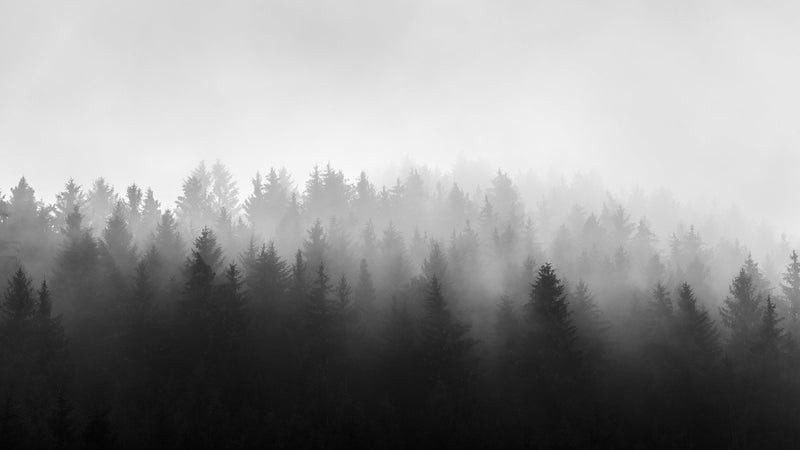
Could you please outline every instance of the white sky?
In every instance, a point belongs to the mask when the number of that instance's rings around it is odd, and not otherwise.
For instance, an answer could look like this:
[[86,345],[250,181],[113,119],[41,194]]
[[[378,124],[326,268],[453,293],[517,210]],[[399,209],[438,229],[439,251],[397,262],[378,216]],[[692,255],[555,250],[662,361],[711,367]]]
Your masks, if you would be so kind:
[[350,175],[406,157],[446,168],[461,154],[489,159],[512,172],[529,166],[542,172],[596,170],[612,185],[668,186],[685,199],[696,194],[739,203],[744,209],[784,228],[800,227],[800,202],[796,202],[800,109],[800,3],[788,1],[680,1],[338,0],[232,1],[186,0],[88,1],[0,0],[0,187],[4,193],[23,174],[48,202],[70,175],[86,185],[102,174],[121,189],[132,181],[153,186],[161,200],[170,203],[177,196],[181,180],[200,159],[225,161],[239,178],[242,191],[256,170],[283,165],[304,175],[313,163],[330,161]]

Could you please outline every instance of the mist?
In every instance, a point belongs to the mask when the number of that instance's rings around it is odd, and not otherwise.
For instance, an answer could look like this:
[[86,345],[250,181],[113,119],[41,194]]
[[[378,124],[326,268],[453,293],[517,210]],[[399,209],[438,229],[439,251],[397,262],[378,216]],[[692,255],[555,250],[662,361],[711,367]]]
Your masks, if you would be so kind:
[[0,442],[4,448],[798,448],[800,409],[800,256],[800,214],[794,204],[800,96],[795,2],[467,1],[47,1],[0,1],[0,282]]
[[[489,159],[493,165],[566,173],[595,170],[619,186],[667,187],[685,197],[701,194],[770,218],[786,231],[800,225],[800,218],[779,200],[792,188],[792,168],[799,164],[793,120],[798,112],[797,26],[790,20],[798,11],[793,1],[754,5],[743,2],[520,2],[226,2],[224,7],[213,2],[54,2],[4,2],[0,7],[0,150],[7,160],[0,173],[6,179],[25,173],[48,199],[59,189],[64,167],[74,168],[69,175],[88,183],[101,174],[119,185],[141,180],[174,199],[187,161],[224,159],[242,184],[250,177],[252,160],[301,172],[318,162],[333,161],[349,174],[379,169],[387,158],[398,161],[405,157],[447,170],[459,154]],[[155,176],[143,181],[137,169],[146,167]]]

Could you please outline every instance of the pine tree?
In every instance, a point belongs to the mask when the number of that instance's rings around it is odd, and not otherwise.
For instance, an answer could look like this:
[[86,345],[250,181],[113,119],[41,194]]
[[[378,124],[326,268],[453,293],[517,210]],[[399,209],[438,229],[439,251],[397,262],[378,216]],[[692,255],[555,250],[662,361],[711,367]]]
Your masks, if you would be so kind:
[[442,287],[436,275],[433,275],[430,279],[425,300],[425,315],[422,321],[420,330],[422,339],[423,363],[434,380],[443,381],[460,375],[461,364],[471,347],[477,342],[467,336],[471,327],[454,319],[443,296]]
[[786,271],[781,279],[785,282],[781,284],[781,289],[785,298],[789,305],[793,322],[800,320],[800,258],[796,251],[792,251],[790,258],[791,262],[787,266]]
[[678,325],[681,332],[679,336],[685,343],[687,351],[698,361],[708,362],[714,359],[719,353],[719,333],[704,306],[698,306],[692,289],[688,283],[683,283],[679,289],[678,310]]
[[779,318],[776,309],[775,303],[771,300],[771,296],[767,296],[760,324],[758,340],[755,350],[761,353],[765,353],[769,355],[778,355],[784,335],[783,331],[778,324],[784,318]]
[[261,175],[258,171],[255,176],[251,181],[252,185],[252,191],[244,203],[244,209],[246,217],[252,228],[258,232],[263,232],[268,220],[268,209],[266,199],[264,192],[264,183]]
[[137,228],[140,220],[141,219],[143,194],[141,189],[134,183],[128,187],[126,191],[128,216],[128,220],[132,228]]
[[220,161],[216,161],[212,168],[211,173],[210,198],[211,202],[210,207],[212,213],[217,213],[223,208],[231,214],[236,214],[239,208],[238,201],[238,189],[237,184],[229,170]]
[[129,227],[125,218],[125,207],[122,202],[118,202],[113,211],[102,234],[103,239],[101,242],[101,256],[105,259],[106,267],[115,266],[123,275],[131,272],[135,264],[136,258],[136,249],[133,243],[133,235]]
[[273,242],[270,241],[268,245],[263,245],[258,253],[253,257],[252,267],[246,268],[246,284],[248,288],[249,297],[258,305],[262,305],[270,309],[281,302],[289,284],[289,269],[286,263],[278,255]]
[[579,360],[579,352],[576,346],[576,331],[571,319],[568,308],[564,286],[549,263],[545,263],[540,268],[527,305],[527,315],[530,328],[529,353],[533,360],[534,367],[541,377],[568,376],[576,371]]
[[31,283],[24,270],[20,267],[9,281],[4,297],[4,301],[0,309],[5,326],[12,336],[22,337],[27,331],[36,311],[36,302]]
[[332,321],[334,313],[329,296],[332,289],[329,283],[329,277],[325,271],[324,264],[320,264],[318,267],[315,280],[312,284],[308,294],[305,309],[305,320],[311,347],[312,356],[316,358],[320,358],[331,354],[332,334]]
[[136,231],[137,241],[138,245],[144,245],[156,229],[157,225],[162,217],[161,206],[160,202],[156,200],[152,189],[148,188],[145,193],[142,206],[140,224]]
[[320,220],[318,218],[307,232],[308,237],[303,244],[305,256],[309,267],[318,267],[320,264],[327,263],[327,253],[330,248],[328,241],[327,236]]
[[[194,242],[194,251],[202,260],[206,264],[215,272],[221,268],[224,263],[224,259],[222,250],[218,244],[216,235],[209,227],[204,227]],[[195,258],[194,254],[189,260],[190,266]]]
[[744,269],[750,278],[756,293],[760,295],[766,295],[769,289],[769,283],[758,266],[760,265],[754,261],[751,254],[749,252],[744,264]]
[[568,296],[571,309],[571,316],[576,329],[577,340],[587,356],[595,362],[597,362],[604,357],[607,351],[607,336],[609,329],[609,324],[602,317],[602,312],[590,292],[588,286],[581,280],[575,287],[574,291]]
[[286,209],[288,200],[287,195],[287,190],[283,178],[276,172],[274,168],[270,168],[264,186],[264,199],[266,211],[272,226],[276,225],[278,220],[284,213]]
[[743,267],[730,286],[730,296],[725,299],[724,306],[719,310],[723,323],[729,330],[728,343],[730,352],[737,358],[743,358],[757,341],[759,324],[762,316],[761,297],[757,292],[750,276]]
[[376,307],[376,294],[373,282],[372,277],[369,271],[366,259],[362,258],[360,265],[358,283],[354,295],[355,307],[362,317],[371,317]]
[[113,188],[102,177],[95,180],[87,196],[87,212],[88,226],[93,229],[100,231],[106,223],[108,216],[112,213],[114,206],[118,201],[118,197]]
[[161,216],[161,220],[156,227],[154,239],[154,245],[169,271],[183,261],[185,257],[185,249],[183,240],[178,230],[178,226],[171,211],[167,208]]
[[515,307],[509,295],[503,295],[500,300],[497,306],[495,316],[494,332],[497,340],[497,350],[498,358],[502,371],[505,376],[509,375],[512,368],[517,364],[518,358],[519,346],[521,343],[521,324]]
[[72,213],[75,207],[82,208],[86,201],[86,197],[82,190],[81,186],[77,184],[73,178],[70,178],[64,186],[64,190],[56,195],[56,203],[54,207],[56,218],[56,227],[62,227],[66,225],[67,216]]
[[430,252],[428,258],[425,259],[422,266],[422,271],[428,284],[435,276],[439,283],[447,285],[449,280],[447,271],[448,267],[446,257],[438,241],[432,240],[430,244]]
[[244,335],[248,317],[246,309],[246,297],[242,292],[243,282],[241,273],[235,263],[231,263],[226,270],[223,282],[219,287],[220,305],[220,316],[218,320],[222,323],[220,333],[230,346],[238,343]]
[[84,314],[88,312],[86,306],[95,288],[96,275],[99,263],[99,253],[97,244],[88,228],[82,226],[83,217],[76,207],[67,219],[67,228],[63,230],[64,238],[56,259],[54,286],[66,304],[71,305],[77,312]]
[[308,293],[308,285],[306,272],[307,266],[303,258],[302,252],[298,249],[295,254],[295,260],[291,268],[290,299],[294,305],[300,305],[304,304]]
[[208,180],[205,181],[197,176],[192,176],[185,180],[182,188],[183,194],[177,198],[175,212],[178,220],[188,233],[194,234],[197,229],[209,224],[213,221],[214,216],[211,204],[211,200],[208,190]]

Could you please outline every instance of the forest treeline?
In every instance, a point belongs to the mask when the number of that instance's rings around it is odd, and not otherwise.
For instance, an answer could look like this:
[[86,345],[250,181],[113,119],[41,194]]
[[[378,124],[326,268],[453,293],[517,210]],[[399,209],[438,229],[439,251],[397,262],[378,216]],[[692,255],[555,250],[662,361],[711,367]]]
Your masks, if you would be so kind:
[[800,443],[800,349],[800,258],[783,240],[781,269],[769,274],[738,242],[706,243],[696,227],[678,226],[669,236],[658,236],[647,217],[632,219],[624,205],[608,195],[599,211],[586,211],[579,203],[526,205],[519,188],[505,172],[497,171],[482,190],[434,184],[412,169],[390,187],[377,188],[364,173],[352,181],[330,166],[315,168],[300,187],[285,170],[271,169],[242,191],[223,164],[199,164],[184,181],[182,194],[173,205],[160,204],[153,191],[133,184],[120,194],[101,177],[86,189],[70,179],[51,205],[41,201],[23,177],[0,201],[0,274],[7,282],[0,313],[0,448],[19,448],[797,448]]

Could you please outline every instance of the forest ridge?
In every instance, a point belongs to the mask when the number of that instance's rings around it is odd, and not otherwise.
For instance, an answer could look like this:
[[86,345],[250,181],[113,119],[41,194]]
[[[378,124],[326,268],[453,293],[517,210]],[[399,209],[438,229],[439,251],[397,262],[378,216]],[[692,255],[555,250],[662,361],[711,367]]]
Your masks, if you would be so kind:
[[673,205],[663,198],[649,208],[653,216],[631,218],[630,209],[646,210],[640,197],[621,202],[599,190],[601,208],[586,211],[585,205],[598,205],[598,190],[572,185],[543,191],[537,205],[501,170],[484,182],[486,189],[443,184],[435,175],[413,167],[391,187],[377,188],[363,172],[352,182],[330,165],[314,168],[301,187],[286,170],[271,169],[240,188],[222,163],[201,164],[187,176],[174,208],[161,204],[153,191],[131,184],[120,194],[100,177],[87,190],[70,179],[51,205],[41,202],[23,177],[0,201],[0,274],[7,281],[0,328],[0,440],[5,448],[170,448],[316,447],[413,448],[515,447],[630,448],[796,448],[800,443],[800,352],[795,341],[800,325],[800,260],[785,238],[771,240],[761,266],[739,241],[720,237],[708,244],[696,227],[675,221]]

